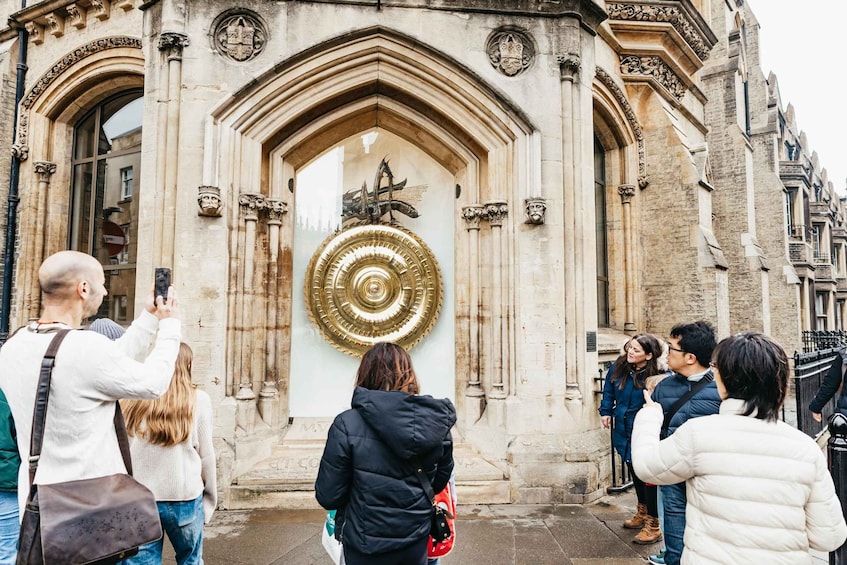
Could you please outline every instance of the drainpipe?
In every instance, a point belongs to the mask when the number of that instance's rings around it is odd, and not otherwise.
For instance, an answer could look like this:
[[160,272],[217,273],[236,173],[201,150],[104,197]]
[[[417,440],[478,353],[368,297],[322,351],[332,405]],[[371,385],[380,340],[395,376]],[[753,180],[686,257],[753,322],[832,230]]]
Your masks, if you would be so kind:
[[[11,299],[16,241],[17,221],[17,208],[19,199],[20,154],[14,153],[11,158],[5,245],[4,254],[4,265],[2,295],[0,299],[0,344],[4,343],[9,334]],[[18,43],[19,53],[17,67],[16,87],[13,126],[13,144],[17,133],[17,129],[19,114],[19,106],[24,94],[26,72],[28,68],[26,63],[27,57],[28,33],[23,25],[19,24]],[[21,7],[22,11],[26,6],[26,0],[22,0]]]

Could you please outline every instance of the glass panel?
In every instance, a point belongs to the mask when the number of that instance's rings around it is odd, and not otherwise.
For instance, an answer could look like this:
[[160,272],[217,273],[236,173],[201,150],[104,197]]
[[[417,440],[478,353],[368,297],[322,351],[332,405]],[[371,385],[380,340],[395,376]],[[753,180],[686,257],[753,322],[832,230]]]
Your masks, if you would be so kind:
[[92,166],[91,162],[73,166],[73,184],[72,188],[73,202],[73,211],[71,223],[70,248],[85,252],[89,251],[89,235],[91,215],[90,204],[91,204]]
[[143,100],[140,93],[132,93],[114,99],[103,106],[101,124],[100,138],[97,152],[101,155],[114,151],[123,151],[128,143],[133,145],[136,134],[140,138],[142,124]]
[[93,144],[96,112],[92,112],[89,116],[85,118],[80,122],[75,131],[74,156],[75,160],[86,158],[93,156]]

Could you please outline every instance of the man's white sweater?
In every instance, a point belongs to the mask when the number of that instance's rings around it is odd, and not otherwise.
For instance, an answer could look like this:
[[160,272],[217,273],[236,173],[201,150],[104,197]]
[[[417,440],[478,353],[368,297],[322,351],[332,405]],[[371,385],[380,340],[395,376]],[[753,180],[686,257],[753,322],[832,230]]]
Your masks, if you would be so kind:
[[209,522],[215,509],[217,500],[216,485],[216,464],[212,438],[212,407],[209,395],[203,391],[197,390],[192,430],[188,439],[178,445],[166,447],[153,444],[140,437],[130,437],[130,445],[134,470],[134,477],[152,491],[157,502],[171,502],[195,500],[202,492],[205,524]]
[[[173,318],[159,319],[145,310],[120,339],[114,342],[95,332],[80,330],[67,335],[56,356],[50,389],[42,450],[35,481],[37,485],[92,478],[126,472],[119,448],[113,422],[116,400],[124,398],[151,399],[161,396],[168,388],[172,375],[181,337],[180,321]],[[18,445],[22,461],[19,476],[19,497],[23,508],[29,489],[28,465],[33,409],[42,358],[57,329],[68,328],[63,324],[40,324],[35,322],[13,335],[0,350],[0,386],[6,395],[17,429]],[[155,344],[150,352],[150,344],[155,337]]]

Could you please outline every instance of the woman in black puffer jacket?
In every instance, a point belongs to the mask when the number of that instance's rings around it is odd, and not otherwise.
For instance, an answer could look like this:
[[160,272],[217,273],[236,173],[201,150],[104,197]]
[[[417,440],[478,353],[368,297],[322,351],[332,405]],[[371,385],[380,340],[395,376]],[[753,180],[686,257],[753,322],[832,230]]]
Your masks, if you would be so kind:
[[445,487],[453,470],[452,439],[450,430],[456,421],[455,409],[450,400],[418,395],[419,387],[410,358],[402,347],[389,343],[377,343],[362,357],[350,409],[338,415],[330,428],[315,487],[317,501],[326,509],[337,509],[336,536],[343,544],[346,565],[426,565],[432,506],[414,472],[418,465],[425,470],[436,493]]

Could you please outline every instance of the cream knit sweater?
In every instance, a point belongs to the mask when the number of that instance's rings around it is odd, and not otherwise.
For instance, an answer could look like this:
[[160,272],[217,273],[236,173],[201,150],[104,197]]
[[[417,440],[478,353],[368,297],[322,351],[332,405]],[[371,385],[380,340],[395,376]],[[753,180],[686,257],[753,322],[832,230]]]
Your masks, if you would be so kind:
[[215,455],[212,440],[212,407],[209,395],[201,390],[197,390],[193,426],[189,439],[177,445],[166,447],[150,443],[143,438],[130,436],[130,447],[135,478],[153,492],[157,502],[190,501],[203,494],[204,521],[209,524],[217,503]]

